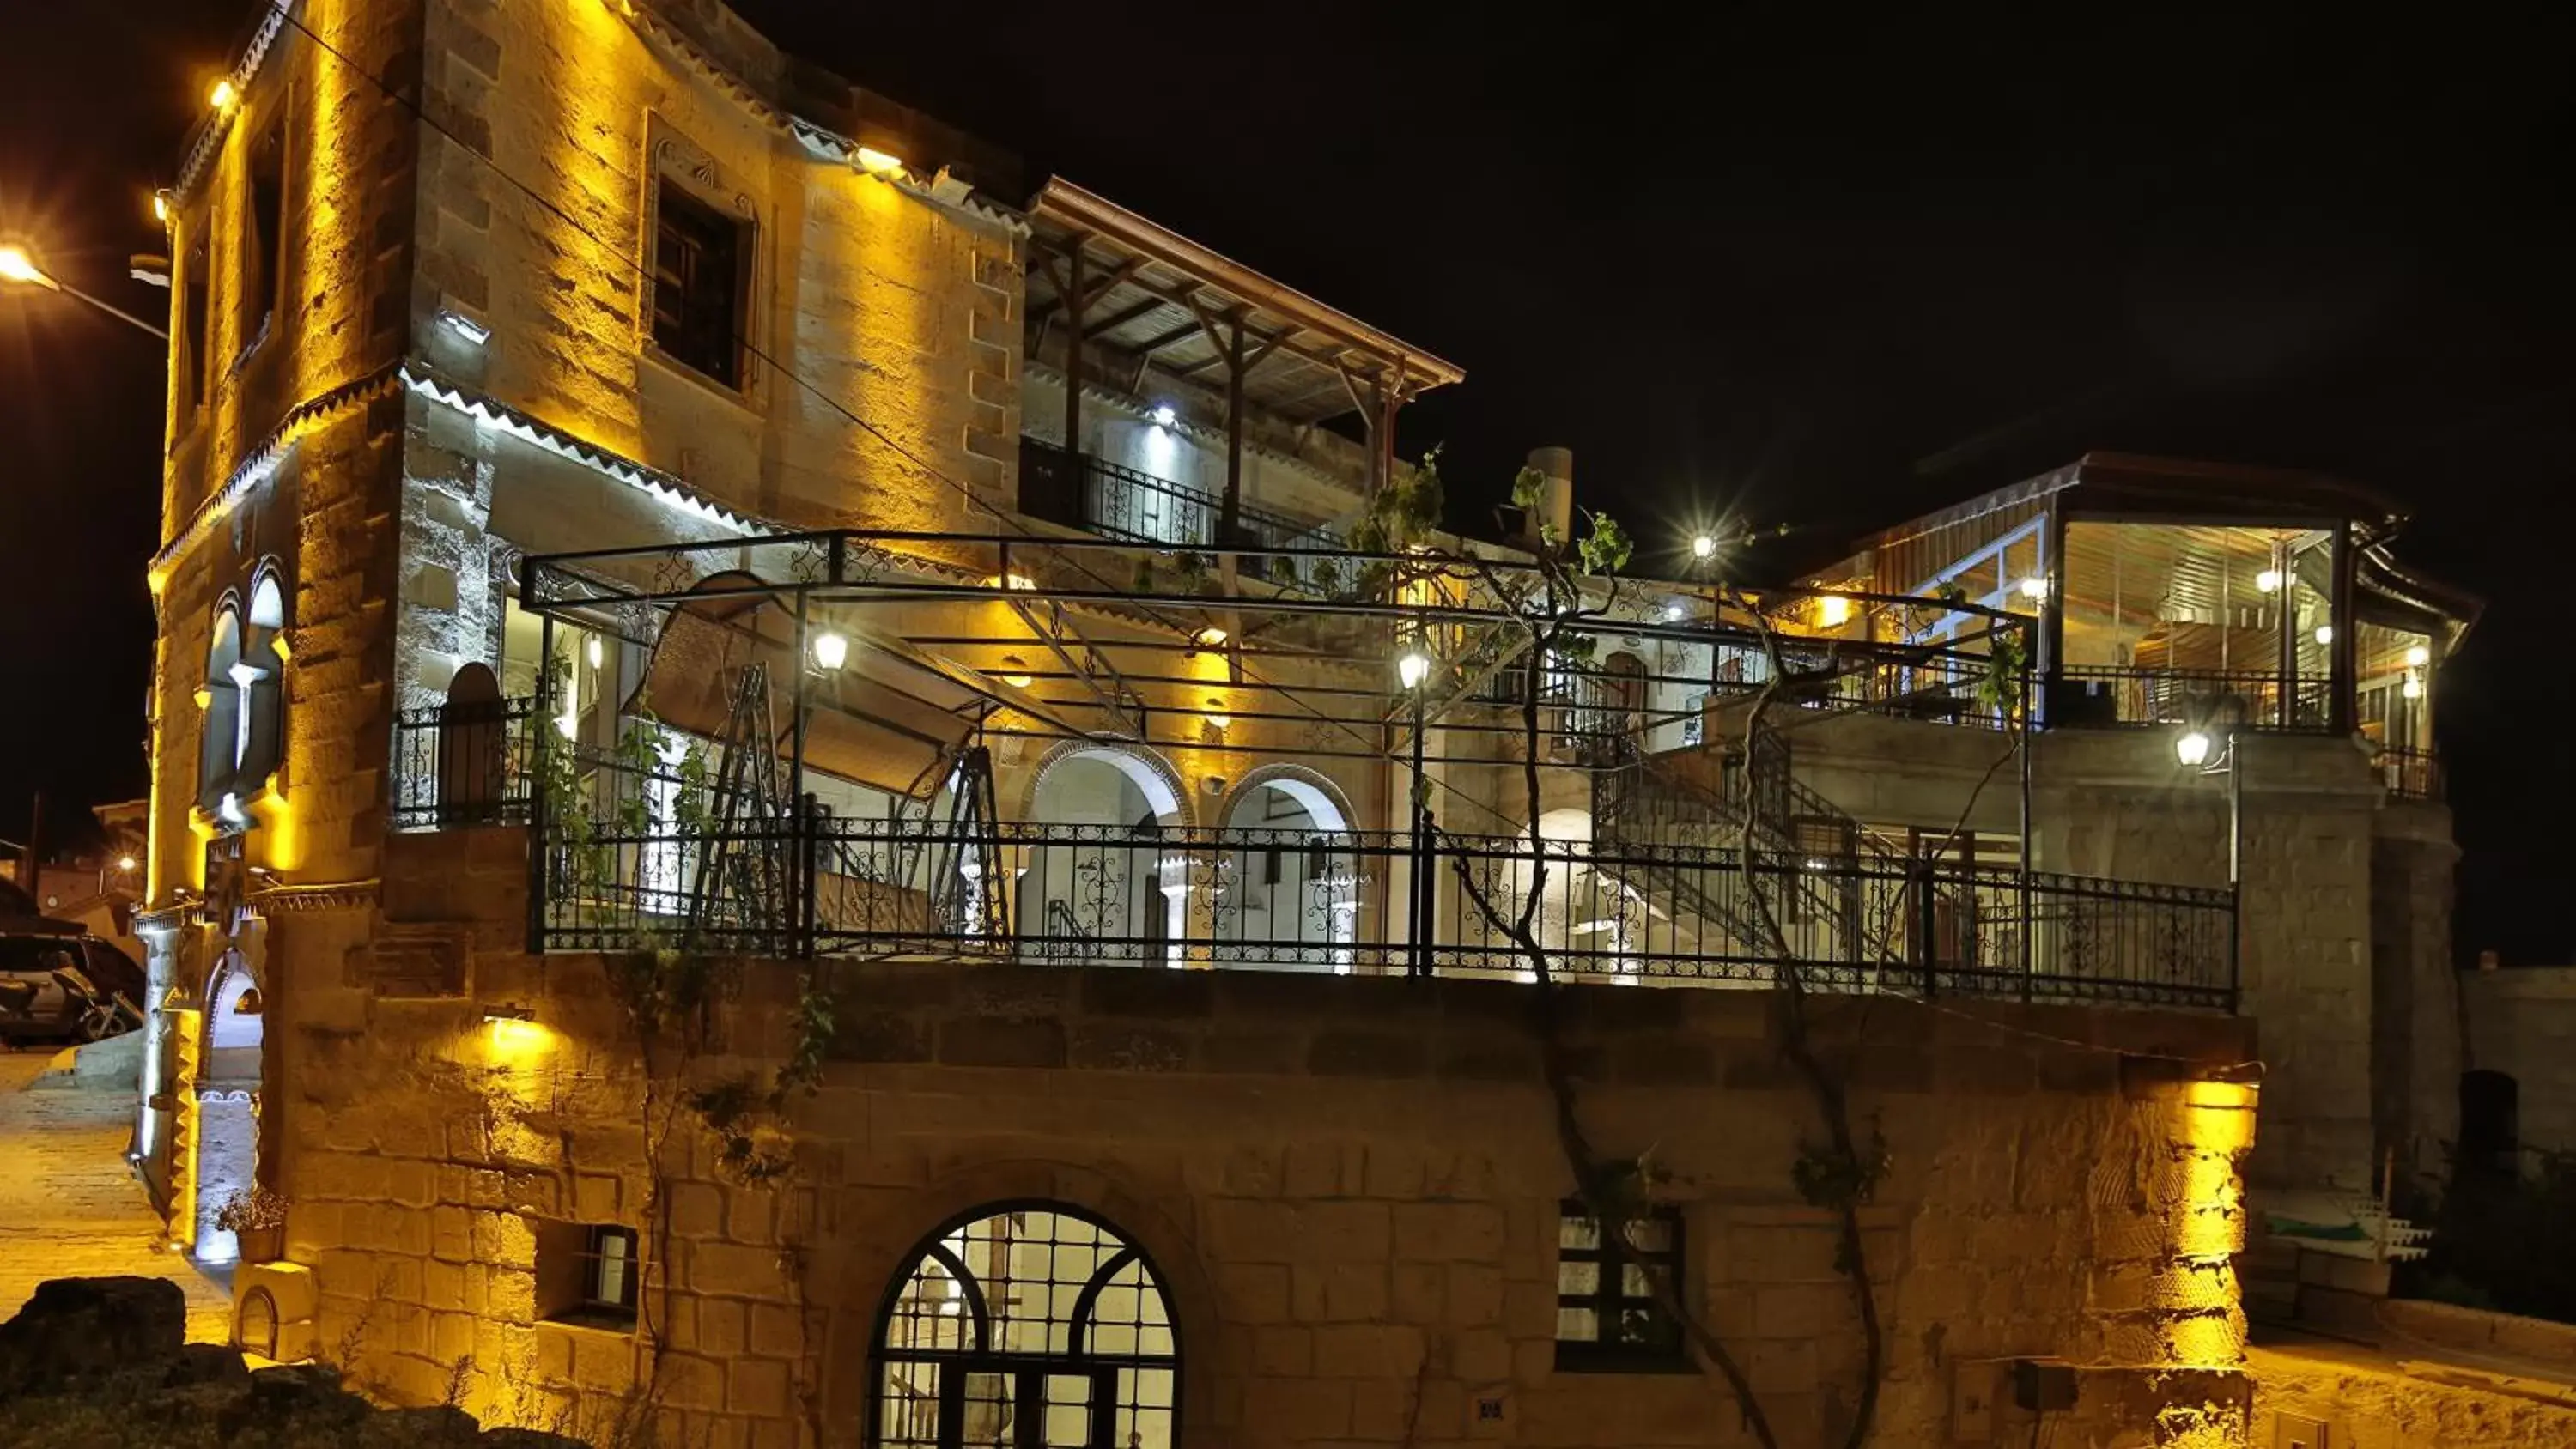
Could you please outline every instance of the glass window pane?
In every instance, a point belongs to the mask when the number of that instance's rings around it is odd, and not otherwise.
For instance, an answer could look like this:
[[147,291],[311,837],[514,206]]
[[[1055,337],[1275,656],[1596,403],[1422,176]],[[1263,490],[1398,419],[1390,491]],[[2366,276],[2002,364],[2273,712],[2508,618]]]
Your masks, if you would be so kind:
[[1596,1310],[1589,1308],[1559,1306],[1556,1337],[1561,1341],[1592,1342],[1598,1338],[1599,1321]]
[[1650,1254],[1670,1251],[1672,1240],[1672,1220],[1660,1212],[1630,1220],[1625,1226],[1625,1243],[1635,1251]]
[[1598,1223],[1589,1217],[1568,1215],[1561,1218],[1560,1247],[1586,1249],[1596,1249],[1601,1245]]
[[1589,1296],[1598,1293],[1600,1281],[1600,1264],[1593,1262],[1559,1262],[1559,1291],[1562,1296]]

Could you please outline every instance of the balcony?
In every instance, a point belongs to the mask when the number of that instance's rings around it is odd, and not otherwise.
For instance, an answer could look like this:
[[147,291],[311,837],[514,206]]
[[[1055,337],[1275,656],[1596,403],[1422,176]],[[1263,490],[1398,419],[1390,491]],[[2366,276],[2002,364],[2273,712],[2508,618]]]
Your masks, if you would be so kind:
[[[531,700],[481,714],[415,711],[396,726],[397,828],[531,825],[535,950],[617,950],[670,945],[785,958],[923,958],[1535,980],[1532,952],[1505,924],[1522,918],[1557,978],[1640,986],[1762,987],[1793,971],[1804,986],[1833,992],[2234,1008],[2234,898],[2230,892],[1921,861],[1864,849],[1826,854],[1718,845],[1717,817],[1735,810],[1813,815],[1833,808],[1769,769],[1742,770],[1697,810],[1682,785],[1637,778],[1629,798],[1599,797],[1598,838],[1531,841],[1527,835],[981,820],[922,811],[852,819],[813,804],[775,814],[747,789],[637,753],[572,746]],[[1564,709],[1550,730],[1619,737],[1615,709]],[[1580,753],[1597,762],[1619,753],[1596,740]]]
[[[1219,550],[1223,501],[1218,495],[1085,454],[1075,454],[1030,436],[1021,438],[1021,507],[1030,516],[1114,540],[1174,550],[1211,551]],[[1329,524],[1300,520],[1247,503],[1239,507],[1234,537],[1223,545],[1248,550],[1247,571],[1282,587],[1315,589],[1312,562],[1290,556],[1294,551],[1336,549],[1342,540]]]

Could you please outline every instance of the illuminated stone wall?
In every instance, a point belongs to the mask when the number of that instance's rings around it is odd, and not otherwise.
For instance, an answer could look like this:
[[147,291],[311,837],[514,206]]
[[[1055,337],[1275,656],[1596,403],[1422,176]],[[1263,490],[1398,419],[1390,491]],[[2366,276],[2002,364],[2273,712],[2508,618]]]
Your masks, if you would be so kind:
[[[2242,1010],[2257,1021],[2265,1066],[2264,1131],[2248,1171],[2258,1185],[2376,1187],[2382,1133],[2405,1130],[2375,1111],[2374,1052],[2381,1051],[2389,1091],[2406,1094],[2419,1073],[2379,1045],[2392,1026],[2374,1016],[2376,975],[2409,984],[2417,996],[2391,1004],[2400,1014],[2435,1010],[2448,952],[2429,916],[2393,933],[2373,870],[2388,801],[2357,746],[2330,738],[2257,735],[2244,740],[2245,910],[2240,924]],[[2039,869],[2120,879],[2225,887],[2229,832],[2226,776],[2183,771],[2175,762],[2169,732],[2059,730],[2034,737],[2034,861]],[[2008,747],[1995,732],[1852,716],[1794,731],[1793,756],[1798,777],[1863,821],[1946,830],[1961,819],[1973,790]],[[1966,817],[1969,828],[2011,836],[2020,832],[2016,767],[2008,761],[1995,771]],[[2423,892],[2447,893],[2447,861],[2437,854],[2411,868],[2405,884],[2417,912]],[[2448,850],[2446,818],[2435,846]]]
[[[500,831],[398,840],[386,910],[468,944],[469,997],[409,1000],[351,984],[298,999],[291,1034],[308,1046],[288,1118],[289,1255],[315,1271],[318,1342],[359,1344],[352,1371],[405,1402],[435,1401],[467,1357],[467,1404],[491,1422],[605,1412],[637,1379],[633,1336],[535,1320],[535,1242],[551,1221],[626,1223],[647,1229],[655,1315],[669,1336],[657,1392],[674,1431],[718,1440],[786,1431],[808,1386],[833,1443],[854,1433],[875,1313],[904,1252],[941,1221],[980,1203],[1038,1196],[1094,1209],[1154,1254],[1181,1320],[1189,1445],[1736,1443],[1724,1397],[1698,1376],[1560,1374],[1553,1368],[1555,1216],[1568,1187],[1518,986],[1206,972],[850,964],[837,968],[838,1028],[822,1092],[793,1106],[795,1174],[763,1189],[728,1181],[709,1135],[683,1112],[667,1140],[661,1193],[646,1168],[649,1129],[630,1036],[596,958],[496,953],[516,902],[474,883],[519,869],[516,835]],[[1955,1381],[2024,1354],[2083,1364],[2086,1414],[2141,1431],[2162,1408],[2226,1403],[2243,1329],[2226,1260],[2242,1237],[2235,1173],[2250,1127],[2246,1089],[2191,1085],[2188,1066],[2122,1049],[2217,1063],[2246,1054],[2243,1025],[2207,1016],[1979,1007],[1973,1017],[1887,1000],[1817,1002],[1821,1050],[1853,1069],[1855,1119],[1884,1132],[1893,1171],[1863,1219],[1887,1334],[1881,1441],[1948,1443]],[[1768,993],[1595,988],[1567,1000],[1588,1128],[1608,1153],[1653,1153],[1686,1220],[1688,1294],[1746,1358],[1787,1444],[1824,1444],[1850,1409],[1858,1339],[1827,1213],[1800,1202],[1790,1171],[1816,1119],[1768,1035]],[[783,1046],[792,970],[754,963],[715,1053],[688,1066],[692,1081],[763,1068]],[[2027,1443],[2033,1425],[2006,1402],[1978,1443]],[[487,1023],[486,1006],[533,1006],[535,1025]],[[793,1293],[780,1265],[787,1244],[805,1265]]]
[[2554,1151],[2576,1150],[2576,968],[2555,966],[2465,973],[2459,979],[2468,1038],[2467,1067],[2510,1074],[2516,1081],[2519,1140],[2527,1146]]

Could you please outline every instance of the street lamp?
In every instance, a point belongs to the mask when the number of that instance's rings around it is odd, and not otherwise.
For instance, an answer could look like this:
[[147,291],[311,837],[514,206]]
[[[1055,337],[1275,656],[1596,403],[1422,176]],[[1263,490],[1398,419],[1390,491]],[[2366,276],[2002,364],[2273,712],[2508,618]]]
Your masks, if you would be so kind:
[[1430,822],[1427,785],[1424,774],[1425,684],[1431,672],[1431,661],[1419,648],[1409,648],[1397,661],[1398,678],[1411,699],[1411,780],[1412,802],[1410,869],[1412,898],[1409,973],[1416,975],[1429,975],[1432,905],[1430,883]]
[[33,286],[70,296],[143,331],[166,343],[169,338],[167,332],[134,315],[53,277],[38,266],[24,247],[13,244],[0,245],[0,283]]
[[1697,561],[1706,562],[1714,557],[1718,546],[1716,538],[1711,534],[1701,533],[1693,537],[1690,544],[1692,557]]
[[2233,977],[2241,944],[2242,882],[2244,846],[2243,797],[2244,766],[2238,754],[2239,726],[2232,722],[2225,725],[2217,758],[2211,760],[2212,737],[2205,727],[2191,727],[2173,741],[2177,759],[2183,767],[2204,775],[2226,775],[2229,840],[2228,849],[2228,883],[2231,900],[2231,998],[2234,990]]

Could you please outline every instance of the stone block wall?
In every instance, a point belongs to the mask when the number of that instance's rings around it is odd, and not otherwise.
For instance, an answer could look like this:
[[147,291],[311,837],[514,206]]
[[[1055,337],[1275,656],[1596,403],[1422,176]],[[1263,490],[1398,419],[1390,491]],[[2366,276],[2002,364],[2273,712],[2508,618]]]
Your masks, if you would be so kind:
[[[396,1399],[434,1399],[465,1359],[469,1405],[486,1419],[550,1424],[615,1412],[643,1376],[669,1428],[716,1443],[789,1444],[805,1421],[829,1444],[855,1441],[879,1306],[927,1234],[982,1204],[1045,1199],[1095,1212],[1146,1250],[1165,1278],[1182,1343],[1186,1445],[1689,1445],[1739,1442],[1734,1409],[1701,1375],[1589,1375],[1554,1369],[1556,1216],[1571,1186],[1539,1075],[1527,988],[1495,983],[929,964],[842,964],[828,973],[838,1026],[821,1090],[790,1103],[793,1173],[764,1187],[735,1181],[710,1135],[663,1090],[646,1099],[623,1013],[596,958],[486,950],[472,954],[470,995],[402,999],[352,976],[298,993],[281,1033],[301,1044],[283,1106],[289,1255],[315,1273],[317,1341]],[[1818,999],[1819,1048],[1852,1073],[1855,1120],[1885,1137],[1892,1171],[1861,1220],[1886,1338],[1880,1442],[1945,1443],[1960,1363],[2046,1353],[2084,1364],[2095,1411],[2177,1364],[2227,1373],[2243,1336],[2226,1257],[2242,1239],[2234,1169],[2251,1133],[2240,1090],[2191,1087],[2192,1066],[2248,1055],[2242,1022],[2171,1014],[2004,1008],[1932,1011],[1897,1000]],[[1831,1214],[1800,1201],[1790,1171],[1818,1120],[1775,1045],[1769,993],[1599,988],[1563,996],[1586,1129],[1605,1154],[1653,1154],[1687,1229],[1686,1295],[1746,1361],[1764,1408],[1792,1445],[1832,1442],[1854,1406],[1860,1342]],[[638,1337],[542,1318],[538,1245],[571,1223],[629,1224],[645,1234],[646,1310],[664,1345],[656,1375]],[[786,1047],[792,967],[752,962],[704,1057],[661,1064],[699,1083],[773,1065]],[[295,950],[353,947],[368,928],[356,917],[298,939]],[[534,1005],[534,1027],[486,1023],[499,1002]],[[2026,1442],[2030,1424],[2006,1419],[1991,1442]]]
[[2467,1045],[2466,1068],[2507,1073],[2517,1082],[2519,1140],[2528,1146],[2560,1151],[2576,1149],[2576,967],[2544,967],[2464,973],[2458,979]]

